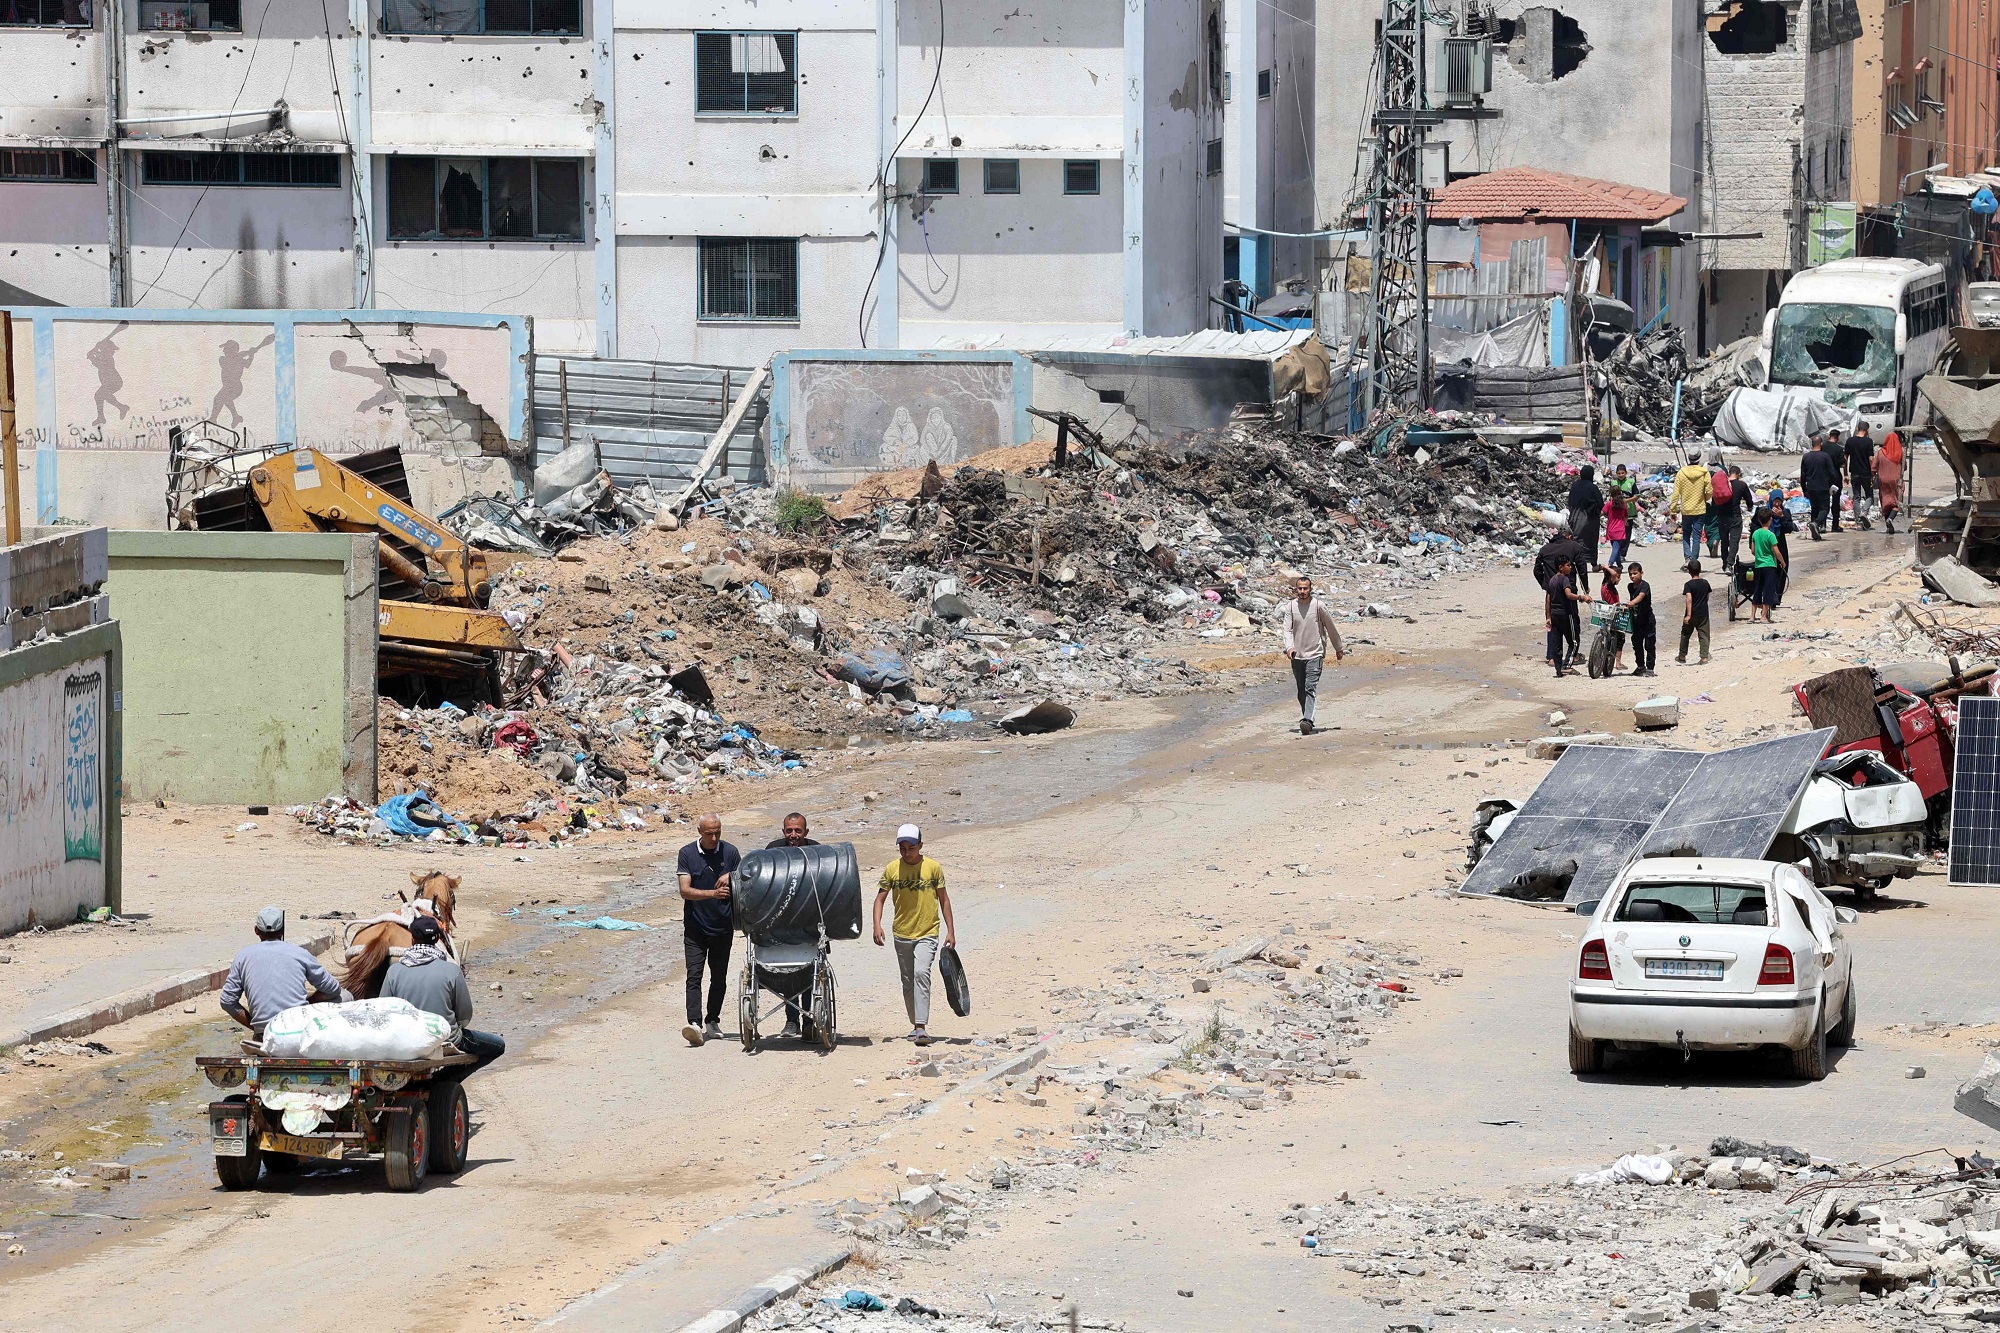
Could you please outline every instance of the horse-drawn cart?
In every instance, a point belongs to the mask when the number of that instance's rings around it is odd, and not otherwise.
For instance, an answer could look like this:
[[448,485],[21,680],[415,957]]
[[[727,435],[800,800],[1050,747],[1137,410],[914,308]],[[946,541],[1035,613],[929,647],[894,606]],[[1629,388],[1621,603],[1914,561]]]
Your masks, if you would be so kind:
[[381,1160],[391,1191],[414,1191],[431,1171],[450,1175],[463,1168],[468,1151],[469,1115],[462,1081],[448,1072],[475,1063],[475,1057],[447,1049],[448,1054],[432,1059],[405,1061],[264,1058],[255,1054],[197,1057],[196,1063],[210,1083],[221,1089],[240,1089],[208,1105],[209,1128],[217,1175],[224,1189],[253,1188],[262,1168],[283,1175],[310,1161]]

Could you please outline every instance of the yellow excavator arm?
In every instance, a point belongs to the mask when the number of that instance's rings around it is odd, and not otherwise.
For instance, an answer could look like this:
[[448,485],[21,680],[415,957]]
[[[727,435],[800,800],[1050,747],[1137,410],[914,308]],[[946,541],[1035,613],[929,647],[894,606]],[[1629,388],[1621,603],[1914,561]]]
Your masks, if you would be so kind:
[[468,652],[521,650],[520,638],[501,616],[484,609],[490,596],[490,580],[484,553],[467,545],[461,538],[315,449],[298,448],[270,456],[249,472],[249,489],[274,531],[375,533],[380,564],[402,581],[420,589],[421,602],[381,601],[380,636],[409,646],[412,655],[442,663]]

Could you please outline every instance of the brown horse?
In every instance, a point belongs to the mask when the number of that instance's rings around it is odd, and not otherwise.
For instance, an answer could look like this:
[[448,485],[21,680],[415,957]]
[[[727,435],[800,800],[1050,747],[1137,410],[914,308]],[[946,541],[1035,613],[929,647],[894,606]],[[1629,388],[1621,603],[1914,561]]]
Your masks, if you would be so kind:
[[[409,929],[398,921],[384,921],[365,926],[350,940],[350,947],[359,951],[351,956],[343,976],[343,985],[357,1000],[376,997],[390,961],[392,948],[407,948],[414,942]],[[417,889],[417,910],[438,920],[444,932],[447,952],[457,953],[451,942],[451,935],[455,925],[455,892],[461,881],[437,869],[410,875]],[[407,902],[409,896],[398,893]]]

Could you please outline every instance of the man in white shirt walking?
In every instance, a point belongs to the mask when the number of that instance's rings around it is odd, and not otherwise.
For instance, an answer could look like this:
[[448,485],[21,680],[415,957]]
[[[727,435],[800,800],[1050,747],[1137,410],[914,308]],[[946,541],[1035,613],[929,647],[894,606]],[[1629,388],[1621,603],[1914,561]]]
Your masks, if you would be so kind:
[[1284,649],[1291,663],[1301,715],[1299,729],[1302,735],[1311,735],[1315,729],[1316,693],[1329,643],[1337,660],[1344,660],[1344,646],[1333,618],[1315,596],[1311,580],[1301,575],[1294,583],[1294,598],[1284,605],[1282,635]]

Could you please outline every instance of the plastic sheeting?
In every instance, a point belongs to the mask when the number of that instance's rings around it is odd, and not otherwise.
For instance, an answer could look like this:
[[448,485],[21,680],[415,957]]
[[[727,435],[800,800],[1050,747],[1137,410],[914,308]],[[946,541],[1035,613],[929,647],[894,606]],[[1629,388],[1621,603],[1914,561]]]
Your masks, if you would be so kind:
[[1832,428],[1850,429],[1859,416],[1851,409],[1831,405],[1814,390],[1783,386],[1766,389],[1738,388],[1732,391],[1718,412],[1713,429],[1715,437],[1723,444],[1766,452],[1803,452],[1811,446],[1812,438]]
[[1548,328],[1546,307],[1539,307],[1532,312],[1482,332],[1466,333],[1436,325],[1430,330],[1430,342],[1435,361],[1442,367],[1447,363],[1466,363],[1488,366],[1548,367]]

